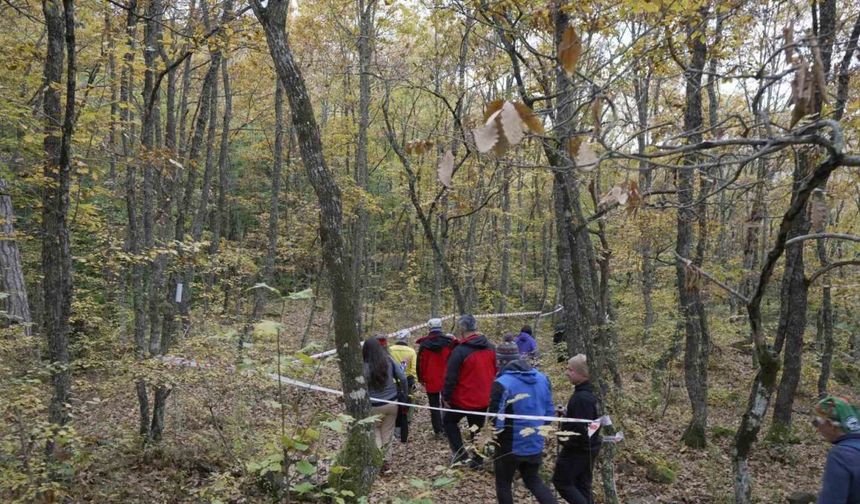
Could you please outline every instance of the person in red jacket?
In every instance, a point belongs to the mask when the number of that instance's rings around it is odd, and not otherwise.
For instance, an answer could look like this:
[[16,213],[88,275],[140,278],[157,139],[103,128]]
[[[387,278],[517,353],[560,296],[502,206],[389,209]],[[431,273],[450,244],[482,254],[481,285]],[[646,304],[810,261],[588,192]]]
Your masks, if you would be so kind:
[[[477,332],[477,321],[473,315],[467,314],[460,317],[457,323],[457,331],[460,337],[448,360],[442,396],[443,407],[476,412],[486,412],[489,405],[491,388],[497,372],[495,349],[485,336]],[[454,412],[444,412],[443,424],[453,456],[452,463],[468,461],[470,467],[480,467],[480,459],[468,456],[468,452],[464,447],[458,421],[465,417],[469,425],[472,439],[485,422],[486,416]]]
[[[453,340],[447,337],[442,330],[442,320],[438,318],[431,318],[428,322],[429,331],[428,335],[417,340],[419,346],[417,354],[417,379],[424,387],[428,398],[428,402],[431,407],[440,407],[440,394],[443,388],[447,362],[454,344]],[[431,422],[435,438],[440,439],[444,433],[441,412],[437,410],[431,410]]]

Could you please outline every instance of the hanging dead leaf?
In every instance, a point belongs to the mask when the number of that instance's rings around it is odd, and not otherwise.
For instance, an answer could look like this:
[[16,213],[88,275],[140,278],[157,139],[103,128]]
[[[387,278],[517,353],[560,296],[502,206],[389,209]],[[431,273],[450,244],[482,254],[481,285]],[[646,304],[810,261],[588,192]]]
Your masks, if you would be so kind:
[[477,150],[481,153],[486,153],[495,147],[500,142],[500,135],[499,126],[496,120],[502,110],[500,109],[489,116],[485,124],[472,130]]
[[413,151],[412,142],[407,142],[405,145],[404,149],[407,155],[411,155]]
[[615,204],[624,205],[628,199],[627,192],[621,185],[616,185],[611,188],[600,200],[598,203],[598,207],[603,207]]
[[575,159],[579,152],[582,142],[582,137],[577,136],[569,139],[568,144],[568,152],[571,158],[571,159]]
[[595,137],[600,135],[601,131],[601,118],[602,100],[598,95],[593,101],[591,107],[591,111],[593,126],[593,132]]
[[497,112],[501,110],[506,102],[507,101],[499,99],[491,101],[487,106],[484,112],[484,123],[488,122],[490,118]]
[[524,137],[524,124],[514,105],[510,102],[505,102],[501,110],[500,117],[502,128],[506,139],[510,145],[517,145]]
[[692,292],[698,290],[701,282],[701,274],[693,265],[688,262],[685,269],[685,282],[684,284],[685,288],[688,292]]
[[576,167],[584,171],[592,171],[597,165],[599,160],[589,143],[582,143],[577,151],[579,151],[575,158]]
[[543,135],[545,131],[541,121],[527,105],[519,102],[513,102],[513,104],[519,114],[520,117],[523,122],[533,133]]
[[576,31],[572,26],[568,26],[565,30],[558,48],[558,56],[561,66],[568,76],[572,76],[582,52],[582,43],[580,38]]
[[628,184],[628,201],[627,210],[628,214],[635,214],[643,202],[639,189],[638,182],[632,179]]
[[451,151],[449,149],[440,160],[437,173],[439,181],[447,188],[451,188],[452,184],[452,178],[454,167],[454,157]]
[[793,35],[794,33],[793,23],[783,28],[784,41],[785,45],[786,63],[790,65],[794,64],[794,56],[795,52]]

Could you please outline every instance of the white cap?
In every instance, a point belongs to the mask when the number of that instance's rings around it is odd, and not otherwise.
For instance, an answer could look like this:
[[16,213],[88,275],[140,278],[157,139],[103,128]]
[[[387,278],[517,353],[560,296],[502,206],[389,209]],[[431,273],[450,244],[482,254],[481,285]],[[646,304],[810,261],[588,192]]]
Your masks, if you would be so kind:
[[410,334],[409,330],[404,329],[397,331],[395,334],[395,338],[399,341],[405,341],[409,338]]
[[442,327],[442,319],[440,318],[432,318],[428,320],[427,324],[430,329],[441,329]]

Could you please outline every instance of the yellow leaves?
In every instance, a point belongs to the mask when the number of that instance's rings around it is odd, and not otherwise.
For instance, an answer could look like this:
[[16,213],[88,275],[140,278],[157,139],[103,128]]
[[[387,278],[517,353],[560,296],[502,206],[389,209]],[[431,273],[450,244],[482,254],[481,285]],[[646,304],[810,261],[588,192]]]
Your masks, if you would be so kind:
[[572,76],[582,52],[582,43],[580,38],[576,31],[572,26],[568,26],[563,33],[562,39],[558,46],[558,56],[561,66],[568,76]]
[[528,106],[521,103],[498,100],[489,103],[485,112],[483,125],[472,130],[477,149],[481,154],[492,150],[498,155],[504,154],[508,147],[519,144],[525,136],[526,130],[538,134],[543,134],[544,129],[540,121]]

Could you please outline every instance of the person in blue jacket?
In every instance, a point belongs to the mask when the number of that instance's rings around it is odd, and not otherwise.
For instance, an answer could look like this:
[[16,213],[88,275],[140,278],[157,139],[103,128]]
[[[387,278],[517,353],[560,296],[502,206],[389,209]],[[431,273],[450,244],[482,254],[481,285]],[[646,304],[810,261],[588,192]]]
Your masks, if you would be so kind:
[[835,396],[827,396],[816,404],[813,422],[823,438],[834,445],[828,454],[822,481],[822,488],[818,497],[818,504],[860,504],[860,412],[846,400]]
[[[538,430],[546,421],[497,417],[495,421],[495,435],[497,446],[494,468],[497,500],[499,504],[513,504],[512,485],[515,474],[519,471],[525,485],[541,504],[555,504],[557,500],[550,489],[542,480],[539,473],[544,445],[544,437]],[[545,375],[536,370],[526,361],[518,358],[516,351],[496,353],[501,371],[492,385],[489,412],[553,417],[554,411],[550,382]]]

